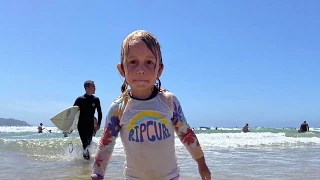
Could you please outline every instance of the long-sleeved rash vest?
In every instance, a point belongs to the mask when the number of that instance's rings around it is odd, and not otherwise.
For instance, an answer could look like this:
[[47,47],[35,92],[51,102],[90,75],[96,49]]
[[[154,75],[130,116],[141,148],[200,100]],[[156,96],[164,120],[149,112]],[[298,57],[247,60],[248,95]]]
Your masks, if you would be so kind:
[[106,170],[114,148],[117,136],[120,135],[123,145],[126,159],[124,173],[127,180],[145,180],[155,179],[168,180],[173,178],[179,176],[179,168],[177,162],[175,151],[175,140],[174,131],[187,149],[193,158],[197,159],[203,156],[203,152],[196,136],[188,124],[186,120],[180,104],[178,100],[174,94],[168,91],[160,91],[154,98],[147,100],[140,100],[134,99],[127,95],[124,95],[112,103],[107,114],[106,124],[96,153],[92,173],[103,179]]

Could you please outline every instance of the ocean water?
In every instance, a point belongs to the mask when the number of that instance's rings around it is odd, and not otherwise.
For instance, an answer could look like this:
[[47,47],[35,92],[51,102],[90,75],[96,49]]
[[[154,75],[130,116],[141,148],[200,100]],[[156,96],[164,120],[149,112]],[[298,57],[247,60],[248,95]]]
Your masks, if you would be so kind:
[[[311,128],[311,132],[305,133],[299,133],[294,129],[272,128],[261,128],[249,129],[253,132],[247,133],[241,133],[241,130],[236,128],[222,128],[219,130],[195,130],[204,151],[207,163],[211,171],[213,179],[218,180],[283,180],[320,179],[320,128]],[[23,180],[27,179],[48,180],[85,180],[90,179],[91,171],[93,160],[87,161],[82,159],[81,143],[77,131],[76,131],[64,139],[62,132],[53,127],[47,127],[47,129],[52,129],[52,134],[46,131],[42,134],[37,134],[37,127],[0,127],[0,149],[2,162],[0,164],[0,179],[5,180],[14,179]],[[200,178],[195,161],[191,157],[180,141],[176,138],[176,151],[181,172],[181,180],[199,180]],[[114,152],[106,173],[106,179],[114,180],[123,179],[123,170],[124,158],[122,144],[120,138],[117,141]],[[101,135],[102,130],[100,130],[94,139],[90,149],[92,157],[93,156]]]

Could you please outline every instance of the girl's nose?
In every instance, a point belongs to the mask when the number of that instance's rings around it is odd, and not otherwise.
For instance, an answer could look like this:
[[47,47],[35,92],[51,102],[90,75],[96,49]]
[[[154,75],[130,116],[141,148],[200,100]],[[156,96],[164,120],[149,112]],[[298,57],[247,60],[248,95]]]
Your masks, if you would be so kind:
[[138,72],[136,72],[140,75],[143,75],[147,73],[143,70],[138,70]]

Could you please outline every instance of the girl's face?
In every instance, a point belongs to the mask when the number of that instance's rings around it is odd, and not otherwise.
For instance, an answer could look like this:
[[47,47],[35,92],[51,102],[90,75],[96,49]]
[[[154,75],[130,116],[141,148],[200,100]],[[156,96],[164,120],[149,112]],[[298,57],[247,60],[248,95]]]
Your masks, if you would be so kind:
[[123,65],[123,71],[120,64],[118,65],[118,69],[120,73],[126,80],[129,85],[133,91],[145,91],[152,88],[158,78],[160,77],[163,70],[163,65],[160,67],[159,61],[156,57],[143,41],[135,41],[130,46],[128,55],[124,58]]

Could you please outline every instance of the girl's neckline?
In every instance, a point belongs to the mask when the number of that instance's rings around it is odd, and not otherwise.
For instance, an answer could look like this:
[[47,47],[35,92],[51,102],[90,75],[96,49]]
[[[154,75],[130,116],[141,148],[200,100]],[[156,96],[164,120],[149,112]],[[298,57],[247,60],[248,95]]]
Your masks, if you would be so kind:
[[130,97],[131,98],[135,100],[144,101],[150,100],[157,96],[159,91],[158,90],[158,89],[155,85],[151,94],[148,98],[144,99],[134,98],[136,97],[131,96],[130,92],[128,93]]

